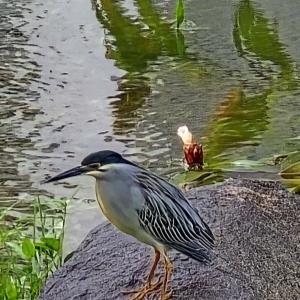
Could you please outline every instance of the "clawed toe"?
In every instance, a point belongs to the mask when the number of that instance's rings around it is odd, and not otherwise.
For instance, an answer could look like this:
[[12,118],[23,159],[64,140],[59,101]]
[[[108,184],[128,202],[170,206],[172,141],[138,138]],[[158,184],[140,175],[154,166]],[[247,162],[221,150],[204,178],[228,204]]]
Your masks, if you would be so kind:
[[172,295],[172,291],[168,291],[168,285],[170,278],[172,270],[172,264],[167,255],[164,252],[164,274],[154,283],[152,283],[157,265],[160,259],[160,253],[159,251],[155,249],[155,259],[153,265],[149,274],[148,279],[146,285],[142,288],[138,290],[132,291],[123,291],[123,294],[127,295],[134,294],[130,299],[131,300],[142,300],[147,296],[153,293],[154,293],[161,288],[161,296],[158,298],[161,300],[168,300],[170,299]]
[[146,286],[139,290],[129,291],[124,291],[123,293],[128,295],[129,294],[135,294],[129,299],[132,300],[141,300],[143,299],[148,295],[156,291],[161,287],[163,283],[161,279],[162,278],[159,278],[156,283],[150,284],[152,285],[147,284]]
[[169,291],[167,292],[161,296],[161,300],[167,300],[171,299],[172,293],[172,291]]

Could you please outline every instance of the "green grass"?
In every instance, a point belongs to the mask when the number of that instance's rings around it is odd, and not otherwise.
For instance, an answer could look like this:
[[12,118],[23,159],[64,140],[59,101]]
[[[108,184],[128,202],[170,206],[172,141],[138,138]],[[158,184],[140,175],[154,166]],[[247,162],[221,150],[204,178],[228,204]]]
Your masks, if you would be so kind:
[[5,299],[13,300],[14,299],[37,299],[40,291],[46,280],[56,269],[62,265],[62,253],[67,204],[67,200],[61,199],[57,200],[51,199],[37,198],[32,205],[32,216],[17,218],[13,221],[8,221],[12,207],[0,213],[0,300]]

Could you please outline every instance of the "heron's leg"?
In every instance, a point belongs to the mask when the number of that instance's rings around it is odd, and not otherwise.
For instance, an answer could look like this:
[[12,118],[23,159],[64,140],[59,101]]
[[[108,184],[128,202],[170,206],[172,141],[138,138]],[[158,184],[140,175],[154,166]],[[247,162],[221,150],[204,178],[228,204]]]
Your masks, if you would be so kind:
[[167,291],[169,281],[171,276],[172,270],[173,269],[172,264],[170,260],[166,254],[164,254],[164,262],[165,274],[162,286],[161,300],[167,300],[171,298],[172,290]]
[[156,248],[155,250],[155,256],[154,261],[152,267],[148,276],[147,282],[147,286],[150,287],[151,285],[152,279],[154,278],[155,272],[155,271],[160,260],[160,253]]
[[160,253],[156,248],[155,251],[155,256],[154,261],[152,266],[145,286],[138,290],[134,291],[126,291],[122,293],[129,294],[133,294],[131,293],[137,294],[130,300],[138,300],[142,299],[148,294],[158,289],[159,289],[162,284],[162,282],[159,278],[156,283],[152,283],[152,279],[154,278],[155,272],[156,269],[160,259]]

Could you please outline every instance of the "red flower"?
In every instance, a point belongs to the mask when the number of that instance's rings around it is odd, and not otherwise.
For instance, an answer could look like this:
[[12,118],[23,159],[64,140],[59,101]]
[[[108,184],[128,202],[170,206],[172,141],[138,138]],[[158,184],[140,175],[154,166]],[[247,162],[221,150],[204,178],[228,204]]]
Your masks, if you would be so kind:
[[189,169],[194,168],[198,169],[202,169],[203,163],[203,152],[202,145],[195,142],[192,136],[192,133],[189,131],[187,126],[182,126],[178,128],[177,132],[178,136],[180,136],[182,140],[184,145],[183,148],[185,159],[186,162],[189,168]]
[[193,144],[184,144],[183,149],[186,162],[189,167],[189,168],[193,168],[202,169],[203,165],[203,154],[202,145],[200,145],[196,143],[191,143]]

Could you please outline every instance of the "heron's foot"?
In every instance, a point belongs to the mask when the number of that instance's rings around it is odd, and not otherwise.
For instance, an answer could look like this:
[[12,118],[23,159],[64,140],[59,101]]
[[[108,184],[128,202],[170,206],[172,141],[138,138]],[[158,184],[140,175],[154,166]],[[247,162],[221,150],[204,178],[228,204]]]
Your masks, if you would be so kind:
[[135,294],[129,299],[132,300],[141,300],[145,298],[147,294],[148,295],[151,294],[158,290],[159,290],[163,283],[163,282],[160,277],[155,283],[151,284],[152,283],[147,283],[144,287],[138,290],[130,291],[126,291],[122,293],[127,294]]
[[171,290],[167,292],[163,294],[162,294],[160,299],[163,300],[167,300],[171,299],[172,294],[172,290]]

